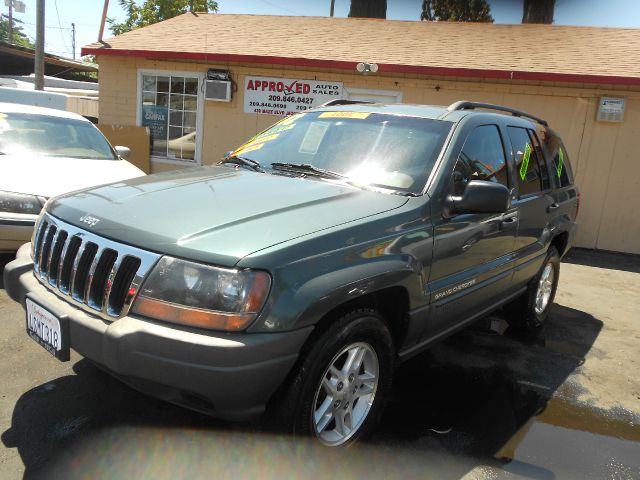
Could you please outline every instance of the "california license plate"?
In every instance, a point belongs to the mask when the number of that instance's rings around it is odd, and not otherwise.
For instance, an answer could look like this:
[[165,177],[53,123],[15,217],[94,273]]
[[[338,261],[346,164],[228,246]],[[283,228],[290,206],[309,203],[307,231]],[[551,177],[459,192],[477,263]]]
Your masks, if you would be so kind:
[[68,361],[70,356],[68,325],[68,319],[64,317],[60,318],[49,311],[29,298],[26,298],[26,326],[27,334],[50,353],[61,361]]

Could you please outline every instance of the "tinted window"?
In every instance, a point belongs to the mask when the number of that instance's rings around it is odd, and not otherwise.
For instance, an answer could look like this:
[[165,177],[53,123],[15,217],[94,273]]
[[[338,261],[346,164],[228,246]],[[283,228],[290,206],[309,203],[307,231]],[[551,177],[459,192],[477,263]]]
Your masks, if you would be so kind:
[[508,175],[505,160],[504,150],[498,128],[494,125],[486,125],[475,128],[467,138],[454,169],[453,180],[454,195],[461,195],[467,183],[472,180],[484,180],[499,183],[508,187]]
[[539,142],[536,134],[533,130],[529,130],[529,135],[532,142],[533,148],[532,157],[531,161],[533,161],[534,155],[537,162],[538,162],[542,187],[543,190],[546,190],[550,188],[550,183],[548,170],[545,164],[544,156]]
[[516,175],[520,196],[531,194],[541,191],[541,174],[537,158],[529,134],[526,129],[515,127],[508,127],[509,135],[512,143]]
[[568,158],[566,151],[560,139],[554,135],[550,135],[545,146],[548,157],[552,162],[552,170],[551,174],[555,177],[556,184],[560,187],[565,187],[573,184],[573,181]]

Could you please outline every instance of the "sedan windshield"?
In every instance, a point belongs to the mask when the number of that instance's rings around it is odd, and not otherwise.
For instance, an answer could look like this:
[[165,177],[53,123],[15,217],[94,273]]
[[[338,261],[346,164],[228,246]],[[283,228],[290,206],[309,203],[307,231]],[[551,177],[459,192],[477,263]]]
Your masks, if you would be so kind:
[[117,159],[110,145],[98,129],[88,122],[74,119],[27,113],[0,113],[0,153],[8,155],[20,155],[29,154],[47,157],[59,157],[108,160],[113,160]]
[[358,185],[375,187],[416,194],[421,193],[444,144],[446,138],[452,126],[450,122],[414,117],[396,115],[346,111],[302,113],[287,118],[255,137],[231,154],[256,162],[265,169],[272,168],[276,171],[284,171],[308,176],[314,173],[310,167],[330,173],[336,178],[341,176]]

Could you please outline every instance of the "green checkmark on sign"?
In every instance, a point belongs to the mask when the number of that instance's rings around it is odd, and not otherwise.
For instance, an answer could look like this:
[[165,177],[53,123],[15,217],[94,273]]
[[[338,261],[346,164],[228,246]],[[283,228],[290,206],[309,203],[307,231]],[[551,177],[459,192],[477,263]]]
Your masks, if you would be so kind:
[[532,152],[532,148],[531,144],[527,143],[525,147],[525,149],[521,166],[519,172],[521,180],[524,181],[525,179],[529,164],[530,158]]

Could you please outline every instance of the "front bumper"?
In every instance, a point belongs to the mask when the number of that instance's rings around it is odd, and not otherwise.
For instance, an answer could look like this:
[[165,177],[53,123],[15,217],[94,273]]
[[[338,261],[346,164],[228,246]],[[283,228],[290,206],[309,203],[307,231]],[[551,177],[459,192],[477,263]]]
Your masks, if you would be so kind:
[[224,333],[181,328],[128,315],[111,323],[89,314],[69,304],[45,288],[34,276],[29,244],[18,251],[16,260],[6,265],[4,273],[4,286],[9,296],[25,308],[25,299],[28,295],[56,315],[69,317],[70,344],[73,349],[136,389],[155,397],[228,420],[245,420],[258,416],[264,411],[267,401],[284,380],[297,359],[298,353],[313,327],[294,331],[268,334]]

